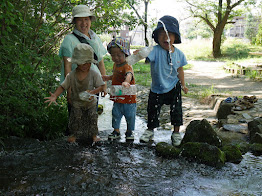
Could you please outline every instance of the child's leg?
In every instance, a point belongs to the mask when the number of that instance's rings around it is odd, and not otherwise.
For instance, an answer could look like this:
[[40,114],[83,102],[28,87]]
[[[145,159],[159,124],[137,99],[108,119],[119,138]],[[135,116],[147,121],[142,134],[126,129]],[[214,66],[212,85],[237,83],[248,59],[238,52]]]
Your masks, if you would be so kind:
[[96,134],[94,137],[93,135],[93,142],[97,142],[101,140],[100,137],[99,138]]
[[121,119],[123,115],[122,111],[122,107],[120,103],[115,103],[113,104],[112,115],[112,126],[114,129],[114,131],[110,134],[109,134],[108,138],[111,139],[119,139],[120,137],[120,132],[119,128],[120,128]]
[[174,131],[177,132],[179,132],[179,129],[182,124],[183,124],[182,107],[181,89],[180,83],[178,82],[175,89],[172,90],[172,95],[173,99],[171,100],[170,107],[170,111],[171,123],[174,127]]
[[114,103],[113,105],[112,114],[112,127],[113,127],[115,131],[120,132],[119,130],[121,121],[123,115],[122,110],[122,104],[118,103]]
[[97,136],[98,134],[98,129],[97,124],[98,116],[96,111],[96,107],[94,106],[95,107],[89,109],[83,108],[76,108],[72,107],[71,110],[69,121],[69,125],[70,130],[72,133],[76,138],[76,140],[89,141],[93,139],[93,136]]
[[134,104],[124,104],[124,115],[126,119],[127,126],[127,130],[125,134],[126,135],[126,139],[129,140],[134,140],[134,137],[133,132],[135,128],[136,109],[137,107],[136,108],[136,103],[132,103]]
[[180,129],[180,126],[174,126],[174,132],[177,132],[178,133]]
[[161,100],[161,96],[160,96],[157,94],[150,91],[149,97],[148,99],[148,103],[147,110],[148,116],[147,125],[148,129],[153,130],[154,128],[159,127],[159,119],[160,112],[162,105]]
[[127,126],[127,130],[131,131],[132,129],[132,132],[135,128],[135,124],[136,112],[136,103],[132,103],[134,104],[124,104],[124,110],[123,112],[126,119]]

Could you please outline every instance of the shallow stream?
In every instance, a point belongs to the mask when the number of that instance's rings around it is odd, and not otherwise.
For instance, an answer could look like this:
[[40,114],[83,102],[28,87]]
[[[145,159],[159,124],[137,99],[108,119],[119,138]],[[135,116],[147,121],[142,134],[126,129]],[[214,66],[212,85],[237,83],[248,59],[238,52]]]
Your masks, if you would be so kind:
[[[0,195],[111,195],[161,195],[165,196],[170,195],[180,196],[203,195],[229,195],[231,196],[262,195],[262,156],[255,157],[250,153],[245,154],[243,159],[240,164],[227,163],[223,168],[219,169],[204,165],[188,161],[182,158],[174,159],[165,159],[156,155],[154,145],[140,144],[138,138],[146,128],[146,124],[141,118],[137,117],[134,143],[126,143],[124,136],[120,141],[112,142],[104,141],[94,146],[89,146],[67,143],[65,138],[53,141],[40,141],[32,139],[28,139],[10,138],[6,143],[6,147],[5,151],[0,151]],[[100,101],[105,107],[104,113],[100,115],[98,124],[101,136],[103,141],[112,130],[111,125],[111,112],[112,102],[107,99],[101,99]],[[166,130],[157,130],[155,133],[155,143],[162,141],[170,142],[170,138],[171,132]],[[123,136],[126,127],[123,119],[121,127],[122,134]]]

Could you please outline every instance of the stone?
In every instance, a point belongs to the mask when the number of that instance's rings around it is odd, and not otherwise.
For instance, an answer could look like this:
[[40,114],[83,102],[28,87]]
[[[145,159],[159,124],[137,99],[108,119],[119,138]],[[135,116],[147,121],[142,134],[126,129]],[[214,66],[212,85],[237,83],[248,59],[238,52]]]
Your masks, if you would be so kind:
[[247,132],[248,134],[248,130],[247,126],[239,124],[224,124],[223,126],[224,130],[229,131],[237,132],[246,134]]
[[255,143],[251,145],[250,146],[250,150],[254,155],[258,156],[262,155],[262,144]]
[[251,120],[248,124],[248,128],[249,132],[250,143],[260,143],[260,141],[262,145],[262,143],[259,138],[260,136],[261,138],[260,134],[262,134],[262,117],[259,118],[255,118],[252,122]]
[[242,158],[243,160],[242,154],[240,150],[240,148],[235,145],[225,145],[227,146],[223,146],[221,150],[225,153],[226,157],[226,161],[228,162],[237,163],[237,164],[241,162]]
[[193,142],[189,142],[181,146],[181,156],[188,158],[189,160],[193,160],[207,165],[215,167],[220,168],[224,165],[226,159],[225,154],[225,153],[215,146],[205,143]]
[[217,111],[217,114],[216,115],[219,120],[222,119],[227,119],[227,116],[231,114],[232,114],[232,108],[234,104],[233,103],[229,103],[221,102],[221,103]]
[[262,134],[258,133],[259,132],[256,132],[253,138],[252,144],[253,143],[257,143],[262,144]]
[[184,144],[188,142],[198,142],[207,143],[211,145],[215,145],[215,146],[219,147],[223,144],[217,134],[212,127],[205,118],[201,120],[194,120],[190,122],[186,129],[185,134],[181,142],[181,144]]
[[159,142],[158,144],[157,142],[156,149],[156,153],[161,156],[163,157],[170,158],[177,158],[179,156],[180,152],[181,151],[177,148],[173,146],[172,145],[165,142]]
[[249,119],[248,120],[252,118],[249,114],[245,113],[243,113],[242,115],[245,119]]
[[228,120],[227,118],[227,123],[230,124],[237,124],[239,122],[238,119],[229,118]]

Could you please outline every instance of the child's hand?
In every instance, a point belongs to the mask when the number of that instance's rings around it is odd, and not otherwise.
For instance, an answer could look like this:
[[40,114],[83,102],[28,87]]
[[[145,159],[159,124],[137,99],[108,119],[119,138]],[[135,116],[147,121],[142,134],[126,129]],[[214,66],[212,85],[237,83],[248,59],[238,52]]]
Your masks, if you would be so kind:
[[52,96],[43,98],[46,99],[48,99],[43,103],[46,103],[51,102],[48,104],[48,108],[52,103],[56,103],[54,104],[58,105],[56,101],[57,97],[56,95],[50,92],[48,93]]
[[182,90],[183,90],[186,95],[188,91],[188,89],[186,86],[182,86]]
[[126,82],[123,82],[122,85],[123,86],[126,88],[129,88],[130,87],[130,83]]
[[[90,95],[94,95],[93,91],[91,90],[92,91],[87,90],[87,91]],[[90,101],[94,99],[94,96],[90,96],[89,99]]]

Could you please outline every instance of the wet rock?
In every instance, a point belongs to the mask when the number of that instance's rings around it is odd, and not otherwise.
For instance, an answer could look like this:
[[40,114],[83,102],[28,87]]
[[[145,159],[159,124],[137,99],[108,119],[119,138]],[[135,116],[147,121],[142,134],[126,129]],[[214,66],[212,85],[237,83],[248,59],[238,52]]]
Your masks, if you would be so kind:
[[223,119],[227,119],[227,116],[231,114],[232,114],[232,108],[234,104],[233,103],[229,103],[221,102],[221,103],[217,111],[216,117],[217,115],[218,120]]
[[156,151],[158,155],[168,158],[177,158],[179,156],[180,150],[177,148],[173,146],[172,145],[165,142],[160,142],[158,143],[157,143],[156,147]]
[[239,132],[225,131],[224,128],[221,127],[217,132],[217,133],[219,137],[222,141],[222,145],[225,146],[223,145],[239,144],[243,144],[241,143],[248,144],[247,141],[247,135],[245,134],[240,134]]
[[248,133],[247,126],[243,124],[244,125],[238,124],[224,124],[223,127],[225,131],[231,131],[245,134]]
[[253,143],[257,143],[262,144],[262,134],[258,133],[255,133],[254,137],[253,138]]
[[225,154],[225,153],[215,146],[205,143],[193,142],[189,142],[181,146],[181,156],[185,157],[191,160],[194,160],[201,163],[211,166],[220,168],[221,167],[224,165],[226,159]]
[[251,119],[253,118],[247,113],[243,113],[242,116],[246,119],[248,120]]
[[262,144],[255,143],[251,145],[250,146],[250,150],[254,155],[258,156],[262,155]]
[[222,146],[222,143],[220,139],[217,134],[212,127],[205,118],[202,120],[195,120],[191,121],[189,125],[187,126],[185,134],[183,139],[182,140],[181,144],[184,144],[188,142],[198,142],[207,143],[218,147]]
[[237,164],[241,162],[242,158],[243,160],[242,154],[239,147],[236,145],[227,145],[225,146],[224,146],[220,149],[225,153],[226,157],[226,161],[228,162],[237,163]]
[[262,117],[258,118],[256,118],[252,121],[248,123],[248,127],[250,140],[250,143],[258,143],[262,144]]

